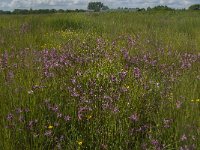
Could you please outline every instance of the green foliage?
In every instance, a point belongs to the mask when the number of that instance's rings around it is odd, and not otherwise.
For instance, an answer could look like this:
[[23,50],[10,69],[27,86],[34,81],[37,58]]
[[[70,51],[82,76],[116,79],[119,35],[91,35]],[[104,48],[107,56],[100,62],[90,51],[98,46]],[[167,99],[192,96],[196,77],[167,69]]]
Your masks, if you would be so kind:
[[35,10],[31,9],[29,10],[27,9],[15,9],[12,11],[6,11],[0,10],[0,14],[26,14],[24,15],[31,14],[48,14],[59,13],[63,13],[78,12],[86,12],[86,10],[79,9],[73,10],[68,10],[58,9],[60,10],[52,9],[33,9]]
[[[169,10],[175,10],[174,9],[167,6],[159,5],[152,8],[151,10],[168,10],[169,11]],[[150,9],[149,10],[150,10]]]
[[200,10],[200,4],[195,4],[193,5],[192,5],[187,9],[192,10]]
[[103,7],[105,9],[106,8],[102,2],[89,2],[88,5],[88,10],[100,11]]

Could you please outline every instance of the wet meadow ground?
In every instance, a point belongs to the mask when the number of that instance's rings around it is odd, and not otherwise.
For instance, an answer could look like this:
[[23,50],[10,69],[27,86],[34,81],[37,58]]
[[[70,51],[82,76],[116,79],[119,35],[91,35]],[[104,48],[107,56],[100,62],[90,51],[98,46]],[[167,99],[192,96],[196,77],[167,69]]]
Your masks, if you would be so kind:
[[177,11],[175,12],[121,12],[99,13],[74,13],[43,15],[0,15],[0,134],[0,149],[4,150],[19,149],[27,149],[44,150],[48,149],[81,150],[155,150],[199,150],[200,144],[200,99],[200,12]]

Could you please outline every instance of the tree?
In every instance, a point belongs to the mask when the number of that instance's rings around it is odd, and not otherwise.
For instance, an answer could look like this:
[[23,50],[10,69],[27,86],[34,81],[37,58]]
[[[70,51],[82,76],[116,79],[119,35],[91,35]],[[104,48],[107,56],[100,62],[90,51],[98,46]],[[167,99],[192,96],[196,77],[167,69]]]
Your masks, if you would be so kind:
[[92,10],[96,12],[97,12],[101,10],[105,10],[109,8],[106,6],[104,6],[104,4],[100,2],[89,2],[88,6],[88,10]]
[[147,11],[150,11],[151,9],[151,7],[149,7],[148,6]]
[[102,10],[108,10],[110,8],[108,6],[104,6],[103,5]]
[[150,10],[159,10],[157,11],[166,10],[170,10],[168,11],[173,10],[175,9],[169,7],[167,6],[160,5],[156,6]]
[[193,4],[195,5],[191,5],[189,8],[189,10],[200,10],[200,4]]

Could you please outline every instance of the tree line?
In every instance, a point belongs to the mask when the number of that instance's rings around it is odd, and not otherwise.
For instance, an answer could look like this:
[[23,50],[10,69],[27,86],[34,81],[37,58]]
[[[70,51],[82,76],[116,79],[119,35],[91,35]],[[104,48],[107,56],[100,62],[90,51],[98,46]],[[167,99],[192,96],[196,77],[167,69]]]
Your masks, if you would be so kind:
[[63,13],[78,12],[86,12],[86,10],[80,9],[71,10],[67,10],[59,9],[60,10],[52,9],[34,9],[36,10],[30,9],[15,9],[12,11],[6,11],[0,10],[0,14],[42,14],[57,13]]
[[[15,9],[12,11],[6,11],[0,10],[0,14],[40,14],[57,13],[62,13],[79,12],[83,12],[92,11],[96,12],[105,11],[109,10],[109,7],[105,5],[101,2],[89,2],[88,5],[87,10],[79,9],[72,10],[68,10],[58,9],[60,10],[52,9]],[[176,9],[168,7],[168,6],[159,5],[152,8],[150,7],[146,8],[148,9],[142,8],[134,8],[120,7],[116,9],[113,10],[117,11],[120,10],[124,11],[122,10],[128,11],[126,10],[143,11],[172,11],[176,10]],[[200,10],[200,4],[194,4],[189,7],[188,10]],[[187,10],[185,9],[180,9],[183,10]]]

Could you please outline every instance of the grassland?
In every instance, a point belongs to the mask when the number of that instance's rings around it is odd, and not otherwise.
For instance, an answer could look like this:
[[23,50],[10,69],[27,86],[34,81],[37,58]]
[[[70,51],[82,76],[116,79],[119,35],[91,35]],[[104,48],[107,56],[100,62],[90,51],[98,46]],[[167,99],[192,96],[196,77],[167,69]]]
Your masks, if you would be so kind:
[[177,150],[200,149],[200,92],[200,12],[140,12],[82,13],[78,13],[43,15],[0,15],[0,22],[0,122],[0,149],[4,150],[21,149],[34,149],[38,150],[55,149],[74,150],[78,149],[97,150],[116,150],[120,149],[125,150],[156,149]]

